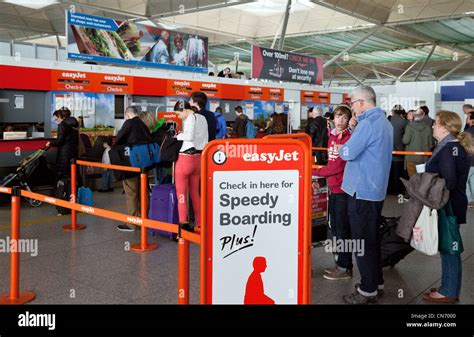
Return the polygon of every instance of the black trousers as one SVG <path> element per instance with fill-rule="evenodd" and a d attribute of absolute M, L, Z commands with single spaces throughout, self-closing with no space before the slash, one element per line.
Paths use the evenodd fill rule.
<path fill-rule="evenodd" d="M 404 166 L 404 161 L 392 161 L 391 166 L 389 179 L 388 192 L 389 194 L 396 195 L 403 194 L 405 190 L 404 186 L 400 179 L 401 177 L 405 177 Z"/>
<path fill-rule="evenodd" d="M 379 227 L 382 221 L 381 215 L 383 206 L 383 201 L 371 201 L 356 199 L 356 196 L 349 196 L 348 201 L 348 212 L 352 239 L 359 240 L 364 249 L 361 255 L 356 254 L 356 261 L 361 277 L 361 281 L 360 290 L 367 293 L 375 293 L 380 285 L 384 284 L 381 261 L 381 240 Z"/>
<path fill-rule="evenodd" d="M 349 195 L 343 192 L 344 193 L 330 194 L 329 199 L 329 211 L 332 233 L 336 238 L 336 240 L 351 240 L 351 233 L 348 212 L 348 199 Z M 352 261 L 352 252 L 348 251 L 349 252 L 338 252 L 337 259 L 337 263 L 338 267 L 348 270 L 352 270 L 353 266 Z"/>

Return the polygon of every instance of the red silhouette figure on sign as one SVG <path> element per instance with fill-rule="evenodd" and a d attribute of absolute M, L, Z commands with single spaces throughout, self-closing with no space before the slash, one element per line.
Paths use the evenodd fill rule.
<path fill-rule="evenodd" d="M 244 299 L 244 304 L 275 304 L 274 300 L 267 296 L 264 292 L 264 288 L 263 281 L 261 275 L 267 268 L 266 261 L 265 257 L 255 257 L 253 262 L 253 266 L 254 270 L 250 275 L 247 282 L 245 294 Z"/>

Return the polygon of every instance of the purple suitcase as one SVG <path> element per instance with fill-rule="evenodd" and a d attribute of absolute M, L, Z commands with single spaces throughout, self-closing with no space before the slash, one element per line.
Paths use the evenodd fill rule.
<path fill-rule="evenodd" d="M 162 184 L 154 187 L 153 186 L 150 200 L 149 219 L 170 223 L 177 224 L 179 223 L 176 189 L 174 184 Z M 175 239 L 177 235 L 174 233 L 154 229 L 150 229 L 151 233 L 168 237 L 171 240 Z"/>

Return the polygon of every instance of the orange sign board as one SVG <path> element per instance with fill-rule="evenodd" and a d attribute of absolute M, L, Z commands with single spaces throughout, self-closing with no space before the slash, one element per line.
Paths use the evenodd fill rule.
<path fill-rule="evenodd" d="M 175 130 L 176 134 L 182 130 L 182 121 L 175 112 L 157 112 L 157 120 L 163 118 L 165 119 L 165 123 L 168 124 L 168 128 L 172 130 Z"/>
<path fill-rule="evenodd" d="M 206 224 L 203 241 L 206 248 L 201 250 L 201 261 L 204 261 L 201 276 L 205 304 L 307 304 L 310 272 L 308 235 L 310 226 L 308 212 L 310 151 L 302 142 L 291 139 L 273 139 L 257 140 L 227 139 L 212 142 L 205 149 L 201 159 L 201 192 L 207 206 L 201 209 L 201 220 Z M 253 286 L 253 275 L 262 271 L 252 272 L 260 262 L 268 268 L 264 276 L 266 297 Z M 288 289 L 292 289 L 292 294 L 288 296 Z"/>
<path fill-rule="evenodd" d="M 133 77 L 129 76 L 121 75 L 97 74 L 96 79 L 97 80 L 96 84 L 98 92 L 110 93 L 117 94 L 129 94 L 133 93 Z"/>
<path fill-rule="evenodd" d="M 52 70 L 51 80 L 52 82 L 52 90 L 76 92 L 101 92 L 115 94 L 124 94 L 133 93 L 133 77 L 129 76 L 112 74 L 92 73 L 88 72 L 59 70 Z"/>
<path fill-rule="evenodd" d="M 301 102 L 304 103 L 318 103 L 329 104 L 331 100 L 331 94 L 327 92 L 311 91 L 301 91 Z"/>

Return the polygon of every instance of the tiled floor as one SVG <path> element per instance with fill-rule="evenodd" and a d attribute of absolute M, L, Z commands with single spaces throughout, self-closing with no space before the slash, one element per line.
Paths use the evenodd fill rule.
<path fill-rule="evenodd" d="M 21 290 L 35 290 L 37 297 L 33 304 L 172 304 L 177 303 L 177 244 L 165 238 L 150 236 L 150 240 L 158 243 L 160 249 L 146 253 L 133 253 L 125 249 L 128 244 L 139 242 L 139 232 L 131 233 L 118 232 L 113 222 L 101 218 L 84 215 L 79 216 L 79 222 L 89 225 L 85 231 L 71 233 L 63 232 L 61 226 L 68 222 L 68 217 L 56 217 L 53 206 L 45 205 L 35 209 L 24 203 L 22 207 L 22 238 L 38 239 L 38 255 L 34 257 L 24 254 L 21 258 Z M 392 269 L 384 269 L 385 296 L 378 302 L 396 304 L 422 304 L 421 296 L 427 289 L 439 285 L 441 273 L 439 256 L 430 257 L 414 252 Z M 352 280 L 342 281 L 328 281 L 323 278 L 323 269 L 332 265 L 333 256 L 324 252 L 323 246 L 313 249 L 313 304 L 342 304 L 341 295 L 352 292 L 353 286 L 358 280 L 357 269 Z M 462 256 L 463 262 L 463 280 L 461 303 L 474 304 L 474 210 L 468 210 L 468 223 L 462 227 L 465 251 Z M 190 297 L 191 303 L 199 303 L 199 247 L 191 243 L 190 274 L 191 293 Z M 117 189 L 113 194 L 95 194 L 95 206 L 125 212 L 124 198 Z M 9 284 L 9 254 L 0 253 L 0 293 L 8 292 Z M 9 233 L 10 211 L 8 205 L 0 205 L 0 238 L 5 238 Z M 383 213 L 387 216 L 400 215 L 401 207 L 392 196 L 386 200 Z"/>

